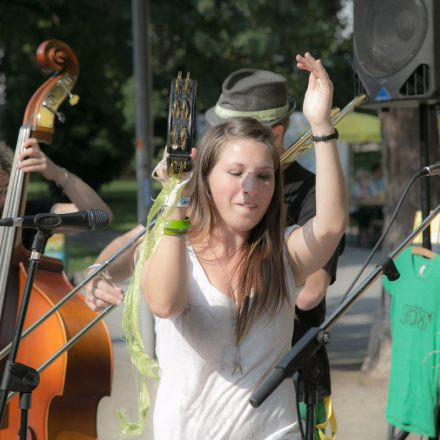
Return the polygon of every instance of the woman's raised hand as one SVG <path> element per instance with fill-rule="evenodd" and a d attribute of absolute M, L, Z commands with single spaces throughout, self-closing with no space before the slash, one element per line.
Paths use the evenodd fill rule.
<path fill-rule="evenodd" d="M 155 167 L 152 172 L 152 178 L 157 181 L 159 181 L 163 185 L 166 183 L 169 177 L 167 167 L 167 159 L 168 157 L 167 148 L 165 147 L 162 159 L 158 163 Z M 184 195 L 191 196 L 193 188 L 194 184 L 192 178 L 187 184 L 184 190 Z M 191 148 L 191 155 L 192 167 L 190 172 L 195 168 L 197 159 L 197 152 L 196 148 Z M 184 177 L 185 175 L 188 173 L 184 173 Z"/>
<path fill-rule="evenodd" d="M 333 93 L 333 84 L 329 77 L 320 60 L 317 60 L 307 51 L 304 56 L 296 55 L 297 66 L 300 70 L 304 70 L 310 72 L 308 86 L 303 103 L 303 112 L 310 124 L 312 128 L 327 127 L 331 124 L 330 112 L 331 112 Z"/>

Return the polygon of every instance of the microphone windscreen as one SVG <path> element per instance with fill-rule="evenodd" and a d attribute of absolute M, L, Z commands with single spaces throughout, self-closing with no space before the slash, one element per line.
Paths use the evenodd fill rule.
<path fill-rule="evenodd" d="M 107 211 L 95 209 L 90 209 L 88 210 L 87 211 L 88 215 L 89 227 L 90 230 L 98 230 L 106 228 L 109 224 L 109 215 Z"/>

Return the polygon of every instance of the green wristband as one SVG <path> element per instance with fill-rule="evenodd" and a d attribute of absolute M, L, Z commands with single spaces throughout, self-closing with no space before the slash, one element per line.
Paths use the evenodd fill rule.
<path fill-rule="evenodd" d="M 190 219 L 188 218 L 184 218 L 186 219 L 169 219 L 165 222 L 164 233 L 166 235 L 176 236 L 185 235 L 188 231 L 191 226 Z"/>

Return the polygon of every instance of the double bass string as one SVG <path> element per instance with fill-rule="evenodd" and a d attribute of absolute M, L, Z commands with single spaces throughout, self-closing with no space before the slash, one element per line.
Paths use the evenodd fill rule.
<path fill-rule="evenodd" d="M 17 169 L 18 161 L 18 157 L 22 150 L 23 143 L 29 136 L 30 132 L 30 128 L 24 128 L 22 127 L 19 132 L 13 163 L 9 179 L 8 188 L 2 215 L 2 217 L 14 217 L 18 216 L 22 200 L 21 196 L 25 180 L 24 174 L 21 170 Z M 0 311 L 3 310 L 4 299 L 6 292 L 6 285 L 9 272 L 9 267 L 14 245 L 14 240 L 16 236 L 16 230 L 11 228 L 0 228 Z"/>

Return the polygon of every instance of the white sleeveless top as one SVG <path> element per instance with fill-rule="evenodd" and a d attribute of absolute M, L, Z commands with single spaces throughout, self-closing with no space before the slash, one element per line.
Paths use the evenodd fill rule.
<path fill-rule="evenodd" d="M 160 381 L 155 404 L 153 425 L 155 440 L 251 440 L 300 439 L 293 382 L 288 378 L 256 409 L 249 404 L 249 397 L 263 381 L 291 346 L 294 318 L 294 307 L 297 291 L 289 264 L 285 258 L 286 279 L 291 305 L 285 303 L 274 318 L 262 317 L 253 324 L 237 350 L 235 342 L 235 310 L 233 302 L 210 283 L 193 250 L 189 246 L 188 254 L 189 285 L 187 306 L 179 316 L 169 319 L 155 317 L 156 349 L 160 371 Z M 287 228 L 286 237 L 293 229 Z"/>

